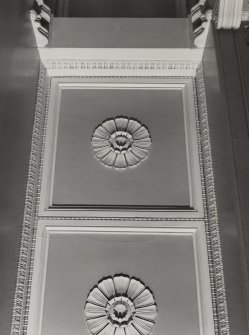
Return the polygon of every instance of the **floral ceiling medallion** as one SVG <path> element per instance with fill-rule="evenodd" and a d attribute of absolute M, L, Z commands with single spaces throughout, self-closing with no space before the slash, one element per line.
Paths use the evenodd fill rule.
<path fill-rule="evenodd" d="M 138 121 L 134 119 L 125 117 L 116 117 L 105 121 L 95 129 L 92 138 L 92 148 L 97 159 L 107 166 L 122 169 L 138 165 L 143 160 L 148 157 L 151 146 L 151 138 L 148 129 Z"/>
<path fill-rule="evenodd" d="M 109 277 L 102 280 L 89 293 L 85 307 L 86 322 L 91 334 L 96 335 L 149 335 L 152 331 L 156 320 L 157 312 L 157 307 L 152 292 L 139 280 L 135 278 L 131 278 L 126 275 L 116 275 L 113 277 Z"/>

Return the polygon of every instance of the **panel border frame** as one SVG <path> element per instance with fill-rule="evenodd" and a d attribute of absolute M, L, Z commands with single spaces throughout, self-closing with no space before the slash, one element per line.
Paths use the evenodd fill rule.
<path fill-rule="evenodd" d="M 73 226 L 69 220 L 63 221 L 62 225 L 59 219 L 51 223 L 47 220 L 40 220 L 37 232 L 37 240 L 34 261 L 33 277 L 32 281 L 30 301 L 30 311 L 28 321 L 27 335 L 41 335 L 42 327 L 42 321 L 46 280 L 48 253 L 49 255 L 49 238 L 52 233 L 65 234 L 95 234 L 116 235 L 120 234 L 157 236 L 172 235 L 183 236 L 190 235 L 193 239 L 193 249 L 195 268 L 196 269 L 195 276 L 196 282 L 200 335 L 214 335 L 214 328 L 212 310 L 212 303 L 210 293 L 209 269 L 207 259 L 207 254 L 205 234 L 205 227 L 201 221 L 189 222 L 188 223 L 177 221 L 162 225 L 155 221 L 152 227 L 144 222 L 145 227 L 137 227 L 132 221 L 129 226 L 125 226 L 120 222 L 113 222 L 111 226 L 108 221 L 102 221 L 96 222 L 96 226 L 91 226 L 90 222 L 86 221 L 75 221 Z"/>
<path fill-rule="evenodd" d="M 188 112 L 189 105 L 191 111 L 195 112 L 195 103 L 191 98 L 194 93 L 193 82 L 191 78 L 150 78 L 143 79 L 139 78 L 139 82 L 133 78 L 104 78 L 106 79 L 77 77 L 70 78 L 64 77 L 51 77 L 50 97 L 46 107 L 46 120 L 47 125 L 43 137 L 44 141 L 43 146 L 43 167 L 41 175 L 41 184 L 39 204 L 39 216 L 60 216 L 71 217 L 92 216 L 93 211 L 97 211 L 97 216 L 122 216 L 122 210 L 125 210 L 126 216 L 133 216 L 142 217 L 146 216 L 187 217 L 193 217 L 200 218 L 204 216 L 202 198 L 200 166 L 198 150 L 196 122 L 195 115 Z M 60 100 L 63 89 L 82 88 L 89 89 L 95 88 L 102 89 L 152 89 L 177 89 L 182 91 L 184 112 L 184 117 L 186 140 L 186 150 L 188 170 L 190 206 L 186 210 L 182 205 L 175 209 L 168 208 L 168 206 L 140 206 L 136 205 L 132 206 L 110 205 L 101 206 L 101 205 L 90 206 L 82 204 L 78 207 L 62 205 L 57 207 L 53 205 L 53 180 L 55 164 L 60 107 Z"/>

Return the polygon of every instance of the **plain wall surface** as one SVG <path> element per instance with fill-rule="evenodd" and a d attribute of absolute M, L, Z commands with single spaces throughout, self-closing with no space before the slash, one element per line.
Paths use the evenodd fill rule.
<path fill-rule="evenodd" d="M 127 1 L 119 0 L 80 0 L 82 1 L 75 0 L 71 0 L 64 6 L 63 10 L 59 6 L 58 14 L 62 13 L 65 15 L 57 15 L 59 16 L 82 17 L 175 17 L 179 16 L 180 12 L 184 12 L 182 8 L 180 8 L 184 6 L 184 1 L 180 0 L 176 1 L 177 0 L 152 0 L 125 0 Z"/>
<path fill-rule="evenodd" d="M 188 19 L 182 18 L 175 19 L 173 18 L 162 19 L 142 18 L 60 18 L 54 18 L 53 23 L 51 42 L 51 47 L 58 48 L 110 48 L 189 48 L 190 44 L 189 23 Z"/>
<path fill-rule="evenodd" d="M 39 62 L 28 13 L 34 1 L 8 0 L 2 0 L 0 6 L 0 20 L 1 24 L 0 37 L 1 44 L 0 53 L 0 112 L 1 118 L 0 145 L 1 159 L 0 172 L 0 261 L 1 265 L 0 286 L 0 335 L 10 335 L 11 322 L 15 290 L 22 227 L 29 156 L 30 152 L 32 128 L 38 78 Z"/>

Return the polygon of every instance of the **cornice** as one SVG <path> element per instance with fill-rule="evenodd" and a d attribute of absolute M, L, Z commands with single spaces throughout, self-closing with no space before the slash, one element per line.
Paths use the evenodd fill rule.
<path fill-rule="evenodd" d="M 139 74 L 144 76 L 151 75 L 166 76 L 164 75 L 186 76 L 190 76 L 194 75 L 199 64 L 197 61 L 149 61 L 125 61 L 121 60 L 111 61 L 95 60 L 59 59 L 57 60 L 47 60 L 43 62 L 48 71 L 48 74 L 52 76 L 62 76 L 95 75 L 101 75 L 105 76 L 110 75 L 116 75 L 125 76 L 130 75 L 132 70 L 132 74 Z"/>
<path fill-rule="evenodd" d="M 81 49 L 58 49 L 54 48 L 50 49 L 43 48 L 39 49 L 41 60 L 48 72 L 48 76 L 83 76 L 87 75 L 92 76 L 129 76 L 133 75 L 150 76 L 194 76 L 197 68 L 202 60 L 203 49 Z"/>

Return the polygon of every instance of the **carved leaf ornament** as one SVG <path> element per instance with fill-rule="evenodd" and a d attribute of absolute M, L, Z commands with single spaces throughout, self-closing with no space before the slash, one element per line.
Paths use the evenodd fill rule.
<path fill-rule="evenodd" d="M 148 129 L 138 121 L 134 119 L 125 117 L 116 117 L 105 121 L 95 129 L 92 138 L 92 148 L 97 159 L 104 165 L 118 169 L 122 169 L 138 165 L 143 160 L 148 157 L 151 146 L 151 138 Z"/>
<path fill-rule="evenodd" d="M 157 314 L 157 307 L 152 293 L 140 280 L 124 275 L 116 275 L 113 277 L 109 277 L 102 280 L 89 293 L 85 307 L 86 322 L 90 332 L 94 335 L 148 335 L 151 333 L 155 323 Z"/>

